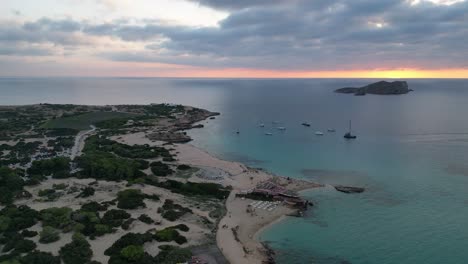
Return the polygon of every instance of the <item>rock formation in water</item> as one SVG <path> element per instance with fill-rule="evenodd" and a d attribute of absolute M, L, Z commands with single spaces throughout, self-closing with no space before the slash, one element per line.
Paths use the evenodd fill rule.
<path fill-rule="evenodd" d="M 393 95 L 406 94 L 412 90 L 408 88 L 408 85 L 406 81 L 396 81 L 392 82 L 382 81 L 374 83 L 361 87 L 357 88 L 353 87 L 348 87 L 342 88 L 335 90 L 336 93 L 340 93 L 353 94 L 357 96 L 361 96 L 367 94 L 367 93 L 371 94 L 384 95 Z"/>
<path fill-rule="evenodd" d="M 360 193 L 364 192 L 365 189 L 360 187 L 356 187 L 344 186 L 338 185 L 333 187 L 338 191 L 345 193 Z"/>

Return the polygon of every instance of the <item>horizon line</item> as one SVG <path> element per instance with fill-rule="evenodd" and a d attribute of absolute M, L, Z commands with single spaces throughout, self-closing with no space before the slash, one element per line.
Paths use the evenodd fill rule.
<path fill-rule="evenodd" d="M 198 76 L 88 76 L 86 75 L 80 76 L 22 76 L 0 76 L 0 79 L 16 79 L 27 78 L 34 79 L 57 78 L 100 78 L 141 79 L 256 79 L 260 80 L 265 79 L 265 80 L 270 79 L 328 79 L 382 79 L 403 80 L 410 79 L 414 80 L 421 79 L 459 79 L 461 80 L 468 79 L 468 77 L 384 77 L 386 76 L 378 77 L 250 77 L 246 76 L 232 77 L 228 76 L 224 77 L 214 77 L 206 76 L 208 77 Z"/>

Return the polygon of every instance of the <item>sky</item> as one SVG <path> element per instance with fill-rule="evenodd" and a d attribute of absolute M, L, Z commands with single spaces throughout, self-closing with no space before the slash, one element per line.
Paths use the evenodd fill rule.
<path fill-rule="evenodd" d="M 468 1 L 462 0 L 40 0 L 0 0 L 0 76 L 94 76 L 260 78 L 468 78 Z"/>

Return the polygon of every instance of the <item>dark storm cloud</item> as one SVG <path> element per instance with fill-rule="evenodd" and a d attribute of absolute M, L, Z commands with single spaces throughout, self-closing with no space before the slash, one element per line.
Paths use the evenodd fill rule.
<path fill-rule="evenodd" d="M 110 51 L 97 55 L 107 59 L 119 61 L 158 62 L 203 66 L 248 67 L 257 68 L 298 70 L 307 69 L 323 70 L 364 68 L 424 67 L 435 68 L 458 67 L 468 67 L 468 26 L 468 2 L 462 2 L 448 6 L 424 2 L 411 6 L 407 1 L 387 0 L 362 0 L 272 1 L 260 0 L 224 1 L 207 0 L 198 2 L 203 5 L 230 10 L 229 16 L 220 22 L 218 27 L 194 27 L 170 25 L 154 20 L 145 20 L 134 23 L 124 20 L 114 21 L 104 24 L 96 24 L 66 20 L 56 20 L 44 19 L 14 27 L 0 26 L 0 41 L 15 40 L 29 42 L 43 42 L 47 41 L 60 45 L 70 44 L 76 32 L 86 35 L 99 36 L 108 36 L 130 42 L 142 42 L 147 47 L 143 50 L 120 52 Z"/>

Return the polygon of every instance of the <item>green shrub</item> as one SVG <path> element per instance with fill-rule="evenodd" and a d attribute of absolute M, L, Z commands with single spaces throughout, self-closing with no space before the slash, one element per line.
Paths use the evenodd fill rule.
<path fill-rule="evenodd" d="M 52 255 L 51 253 L 46 252 L 34 251 L 21 258 L 20 261 L 21 264 L 61 264 L 60 258 Z"/>
<path fill-rule="evenodd" d="M 142 245 L 147 242 L 149 242 L 153 240 L 153 236 L 149 233 L 142 233 L 144 234 L 136 233 L 127 233 L 120 238 L 116 241 L 115 241 L 113 245 L 104 252 L 104 254 L 108 256 L 115 255 L 120 255 L 121 250 L 128 246 L 133 245 Z"/>
<path fill-rule="evenodd" d="M 13 170 L 7 167 L 0 167 L 0 204 L 5 204 L 3 205 L 11 204 L 14 200 L 16 194 L 23 190 L 24 180 L 20 176 L 16 170 Z"/>
<path fill-rule="evenodd" d="M 98 202 L 93 201 L 82 205 L 81 208 L 82 211 L 96 212 L 101 211 L 105 211 L 107 210 L 107 206 L 99 204 Z"/>
<path fill-rule="evenodd" d="M 16 254 L 20 254 L 29 252 L 33 251 L 36 247 L 36 245 L 33 241 L 25 239 L 23 239 L 15 241 L 14 248 L 14 253 Z"/>
<path fill-rule="evenodd" d="M 101 236 L 106 234 L 109 233 L 113 232 L 113 231 L 112 227 L 104 224 L 97 224 L 94 226 L 95 230 L 95 231 L 93 235 L 97 236 Z"/>
<path fill-rule="evenodd" d="M 177 168 L 179 170 L 188 170 L 192 168 L 188 165 L 182 164 L 180 165 L 178 165 Z"/>
<path fill-rule="evenodd" d="M 44 226 L 48 226 L 59 229 L 64 229 L 64 228 L 72 225 L 73 223 L 71 217 L 73 210 L 70 208 L 66 207 L 56 208 L 58 207 L 54 207 L 50 208 L 44 209 L 40 211 L 40 217 Z"/>
<path fill-rule="evenodd" d="M 86 188 L 82 189 L 81 193 L 76 196 L 76 198 L 86 198 L 91 196 L 94 195 L 95 191 L 95 189 L 91 187 L 84 187 Z"/>
<path fill-rule="evenodd" d="M 15 232 L 27 228 L 31 227 L 37 223 L 39 218 L 39 213 L 25 205 L 18 206 L 10 205 L 0 210 L 0 232 Z"/>
<path fill-rule="evenodd" d="M 107 211 L 103 216 L 101 221 L 102 223 L 113 227 L 117 227 L 121 226 L 124 220 L 130 218 L 130 214 L 123 210 L 112 209 L 112 210 Z"/>
<path fill-rule="evenodd" d="M 140 245 L 129 245 L 121 250 L 120 252 L 120 256 L 126 260 L 130 262 L 137 262 L 142 259 L 145 253 L 143 247 Z"/>
<path fill-rule="evenodd" d="M 69 185 L 63 183 L 61 184 L 53 184 L 53 189 L 58 190 L 63 190 L 67 188 L 68 186 Z"/>
<path fill-rule="evenodd" d="M 162 230 L 156 232 L 154 236 L 154 239 L 160 242 L 169 242 L 174 241 L 179 244 L 182 244 L 187 242 L 187 240 L 184 236 L 180 235 L 178 231 L 173 227 L 169 227 Z"/>
<path fill-rule="evenodd" d="M 191 251 L 188 249 L 183 249 L 178 247 L 170 246 L 169 247 L 165 247 L 155 258 L 155 263 L 166 264 L 181 263 L 185 263 L 189 261 L 192 255 Z"/>
<path fill-rule="evenodd" d="M 23 230 L 21 233 L 22 236 L 25 237 L 34 237 L 39 234 L 37 233 L 39 232 L 27 230 Z"/>
<path fill-rule="evenodd" d="M 79 264 L 88 263 L 91 259 L 93 253 L 90 245 L 86 239 L 83 235 L 79 233 L 75 233 L 72 238 L 72 242 L 65 245 L 60 249 L 59 254 L 65 264 Z"/>
<path fill-rule="evenodd" d="M 76 174 L 80 178 L 91 178 L 100 179 L 112 181 L 130 180 L 146 176 L 140 169 L 141 164 L 136 161 L 118 157 L 111 153 L 96 151 L 88 151 L 83 155 L 77 158 L 77 165 L 83 169 Z"/>
<path fill-rule="evenodd" d="M 144 223 L 149 224 L 155 223 L 153 222 L 155 221 L 148 216 L 149 215 L 143 214 L 139 216 L 138 219 L 139 220 Z"/>
<path fill-rule="evenodd" d="M 47 226 L 46 225 L 40 233 L 40 237 L 39 242 L 42 243 L 46 244 L 47 243 L 51 243 L 59 240 L 60 238 L 59 231 L 51 227 Z"/>
<path fill-rule="evenodd" d="M 192 213 L 192 210 L 188 208 L 182 206 L 178 204 L 175 204 L 172 200 L 168 199 L 166 199 L 162 207 L 158 210 L 161 214 L 162 217 L 170 221 L 174 221 L 178 219 L 187 213 Z"/>
<path fill-rule="evenodd" d="M 170 167 L 170 166 L 164 163 L 157 161 L 156 162 L 152 162 L 150 165 L 152 173 L 156 176 L 166 176 L 171 174 L 174 172 Z"/>
<path fill-rule="evenodd" d="M 145 195 L 141 193 L 141 191 L 140 190 L 132 189 L 129 189 L 121 191 L 117 194 L 117 198 L 118 202 L 117 207 L 123 209 L 135 209 L 139 207 L 146 207 L 145 203 L 143 201 L 145 197 Z"/>
<path fill-rule="evenodd" d="M 38 196 L 42 197 L 51 195 L 56 193 L 56 190 L 54 189 L 42 189 L 44 190 L 39 190 L 38 195 Z"/>
<path fill-rule="evenodd" d="M 172 192 L 182 194 L 186 196 L 193 195 L 198 195 L 216 198 L 219 199 L 224 199 L 230 194 L 230 189 L 222 186 L 222 185 L 214 183 L 202 183 L 188 182 L 184 183 L 179 181 L 171 180 L 167 180 L 163 182 L 157 182 L 153 185 L 163 188 L 168 189 Z"/>
<path fill-rule="evenodd" d="M 51 159 L 39 160 L 33 161 L 31 167 L 27 171 L 29 175 L 34 175 L 47 176 L 52 175 L 54 178 L 63 178 L 63 175 L 67 175 L 70 169 L 70 164 L 71 160 L 66 157 L 56 157 Z M 54 177 L 56 174 L 60 177 Z"/>
<path fill-rule="evenodd" d="M 189 231 L 189 227 L 187 225 L 183 224 L 179 224 L 175 226 L 172 227 L 175 229 L 177 229 L 181 231 L 185 232 Z"/>
<path fill-rule="evenodd" d="M 2 237 L 0 243 L 0 244 L 4 244 L 2 251 L 4 252 L 8 252 L 12 251 L 11 253 L 12 255 L 16 255 L 29 252 L 35 249 L 36 245 L 33 241 L 25 239 L 19 233 L 13 232 L 11 233 L 5 233 Z"/>
<path fill-rule="evenodd" d="M 135 220 L 134 218 L 130 218 L 126 220 L 125 220 L 122 225 L 122 227 L 121 225 L 122 229 L 127 230 L 131 227 L 130 226 Z"/>

